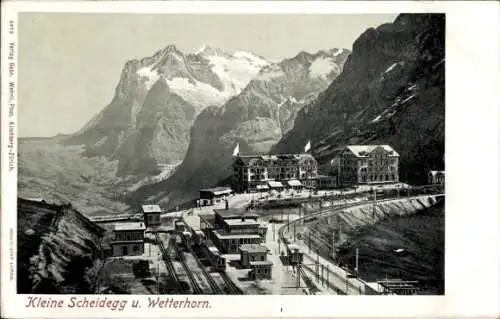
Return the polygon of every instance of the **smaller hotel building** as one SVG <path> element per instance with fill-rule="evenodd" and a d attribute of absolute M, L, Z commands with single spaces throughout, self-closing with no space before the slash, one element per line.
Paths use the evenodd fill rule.
<path fill-rule="evenodd" d="M 160 214 L 161 216 L 162 211 L 159 205 L 143 205 L 142 208 L 142 212 L 144 216 L 144 220 L 147 227 L 152 226 L 156 226 L 161 225 Z"/>
<path fill-rule="evenodd" d="M 340 185 L 376 184 L 391 183 L 395 183 L 399 182 L 399 155 L 390 145 L 348 145 L 338 154 L 338 181 Z"/>
<path fill-rule="evenodd" d="M 145 227 L 144 223 L 140 222 L 134 222 L 132 223 L 120 223 L 115 226 L 114 231 L 114 235 L 113 239 L 110 243 L 112 251 L 112 256 L 136 256 L 144 254 L 144 235 Z"/>

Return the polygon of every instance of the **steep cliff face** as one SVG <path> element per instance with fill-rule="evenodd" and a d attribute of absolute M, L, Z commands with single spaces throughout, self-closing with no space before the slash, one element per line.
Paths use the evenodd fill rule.
<path fill-rule="evenodd" d="M 94 281 L 102 261 L 100 241 L 105 231 L 68 205 L 58 206 L 32 200 L 18 199 L 18 256 L 17 293 L 54 294 L 89 294 L 94 292 Z"/>
<path fill-rule="evenodd" d="M 303 106 L 312 101 L 338 76 L 349 53 L 346 49 L 334 49 L 327 51 L 320 51 L 314 54 L 303 52 L 292 58 L 264 67 L 239 95 L 232 98 L 221 107 L 208 107 L 198 116 L 192 128 L 189 147 L 183 162 L 176 172 L 165 184 L 169 191 L 166 199 L 159 195 L 155 197 L 170 201 L 174 199 L 181 202 L 190 197 L 201 187 L 211 186 L 230 175 L 232 149 L 239 143 L 241 153 L 266 153 L 291 129 L 297 113 Z M 150 194 L 143 189 L 138 194 Z"/>
<path fill-rule="evenodd" d="M 119 160 L 118 174 L 122 175 L 158 173 L 158 164 L 172 164 L 183 160 L 188 145 L 190 128 L 195 118 L 205 107 L 213 105 L 220 106 L 233 96 L 237 95 L 259 71 L 270 62 L 250 53 L 238 52 L 233 55 L 226 53 L 221 50 L 205 47 L 195 53 L 184 54 L 173 45 L 169 45 L 152 56 L 139 60 L 132 60 L 126 63 L 112 101 L 83 128 L 65 141 L 66 144 L 85 145 L 84 156 L 103 156 L 112 160 Z"/>
<path fill-rule="evenodd" d="M 272 153 L 297 151 L 302 148 L 310 138 L 313 142 L 313 153 L 322 164 L 328 162 L 343 145 L 350 144 L 369 144 L 380 143 L 392 145 L 401 155 L 400 164 L 401 178 L 413 182 L 425 182 L 425 173 L 428 168 L 442 169 L 444 165 L 444 130 L 445 108 L 444 100 L 445 68 L 445 16 L 441 14 L 401 14 L 393 23 L 367 30 L 354 42 L 352 54 L 348 57 L 342 72 L 316 100 L 299 111 L 293 129 L 273 148 Z"/>

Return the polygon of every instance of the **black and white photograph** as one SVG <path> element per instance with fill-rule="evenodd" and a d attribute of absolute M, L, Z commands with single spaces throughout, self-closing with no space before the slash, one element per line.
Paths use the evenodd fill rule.
<path fill-rule="evenodd" d="M 2 253 L 9 256 L 2 264 L 3 291 L 22 296 L 22 314 L 44 315 L 56 310 L 70 316 L 116 315 L 139 308 L 151 315 L 218 315 L 234 313 L 253 315 L 301 316 L 308 313 L 298 305 L 303 301 L 314 308 L 321 304 L 342 307 L 335 297 L 346 296 L 343 314 L 362 296 L 380 296 L 377 310 L 390 310 L 399 295 L 416 301 L 415 313 L 424 309 L 425 298 L 454 296 L 466 272 L 457 270 L 463 261 L 484 260 L 496 250 L 480 246 L 479 237 L 499 238 L 487 227 L 458 228 L 460 218 L 474 222 L 489 211 L 472 192 L 467 203 L 458 186 L 493 191 L 493 185 L 478 183 L 491 157 L 480 155 L 490 144 L 473 134 L 478 115 L 487 102 L 469 105 L 470 119 L 457 120 L 454 113 L 463 111 L 448 83 L 471 79 L 467 72 L 487 69 L 484 60 L 459 65 L 452 48 L 460 46 L 460 36 L 450 28 L 457 25 L 456 12 L 399 6 L 397 10 L 349 10 L 337 5 L 322 4 L 328 9 L 301 13 L 301 2 L 265 12 L 266 4 L 246 11 L 233 4 L 217 4 L 213 12 L 183 2 L 136 10 L 128 4 L 82 4 L 79 12 L 74 4 L 51 4 L 47 12 L 22 6 L 12 15 L 3 15 L 3 34 L 17 40 L 3 41 L 2 73 L 9 82 L 2 87 L 3 131 L 2 170 L 11 182 L 2 185 L 2 197 L 10 201 L 1 210 L 13 218 L 2 229 Z M 475 153 L 477 160 L 466 172 L 454 165 L 464 153 Z M 468 130 L 466 139 L 452 134 L 458 130 Z M 363 314 L 362 302 L 352 312 Z M 485 96 L 486 84 L 475 96 Z M 485 126 L 493 116 L 482 116 Z M 243 296 L 235 299 L 219 299 L 223 296 Z M 464 75 L 457 79 L 457 65 Z"/>
<path fill-rule="evenodd" d="M 20 117 L 18 201 L 18 292 L 44 294 L 319 294 L 360 295 L 368 294 L 439 295 L 444 293 L 445 173 L 444 154 L 445 14 L 242 16 L 109 16 L 70 14 L 22 13 L 18 32 L 32 35 L 20 40 L 20 78 L 31 78 L 20 89 Z M 121 28 L 140 28 L 144 38 L 110 37 Z M 164 42 L 144 57 L 136 54 L 158 42 Z M 72 31 L 89 19 L 90 30 Z M 74 60 L 75 50 L 82 50 L 84 59 Z M 99 37 L 89 38 L 98 29 L 103 28 Z M 120 73 L 115 66 L 125 59 Z M 68 42 L 72 36 L 83 41 Z"/>

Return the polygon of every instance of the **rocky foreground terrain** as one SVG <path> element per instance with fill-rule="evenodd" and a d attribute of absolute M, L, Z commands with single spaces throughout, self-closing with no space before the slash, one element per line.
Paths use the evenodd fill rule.
<path fill-rule="evenodd" d="M 17 292 L 23 294 L 31 293 L 48 294 L 91 294 L 94 290 L 94 280 L 102 262 L 102 254 L 100 243 L 104 230 L 86 218 L 79 212 L 69 205 L 55 205 L 41 202 L 18 199 L 17 252 Z"/>

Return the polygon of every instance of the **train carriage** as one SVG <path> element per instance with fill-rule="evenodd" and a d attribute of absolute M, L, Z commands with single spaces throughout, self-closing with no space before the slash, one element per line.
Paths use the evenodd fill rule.
<path fill-rule="evenodd" d="M 226 267 L 226 259 L 220 253 L 220 252 L 211 241 L 206 241 L 202 246 L 204 256 L 207 258 L 212 266 L 212 269 L 216 271 L 225 271 Z"/>
<path fill-rule="evenodd" d="M 194 244 L 194 240 L 192 234 L 190 232 L 186 231 L 185 231 L 181 233 L 181 237 L 184 244 L 187 246 L 187 245 L 192 246 Z"/>
<path fill-rule="evenodd" d="M 184 232 L 186 229 L 185 223 L 183 221 L 179 220 L 178 220 L 176 221 L 175 222 L 175 230 L 178 232 Z"/>
<path fill-rule="evenodd" d="M 201 230 L 192 228 L 194 229 L 192 229 L 193 240 L 194 244 L 198 246 L 202 245 L 205 241 L 205 234 Z"/>

